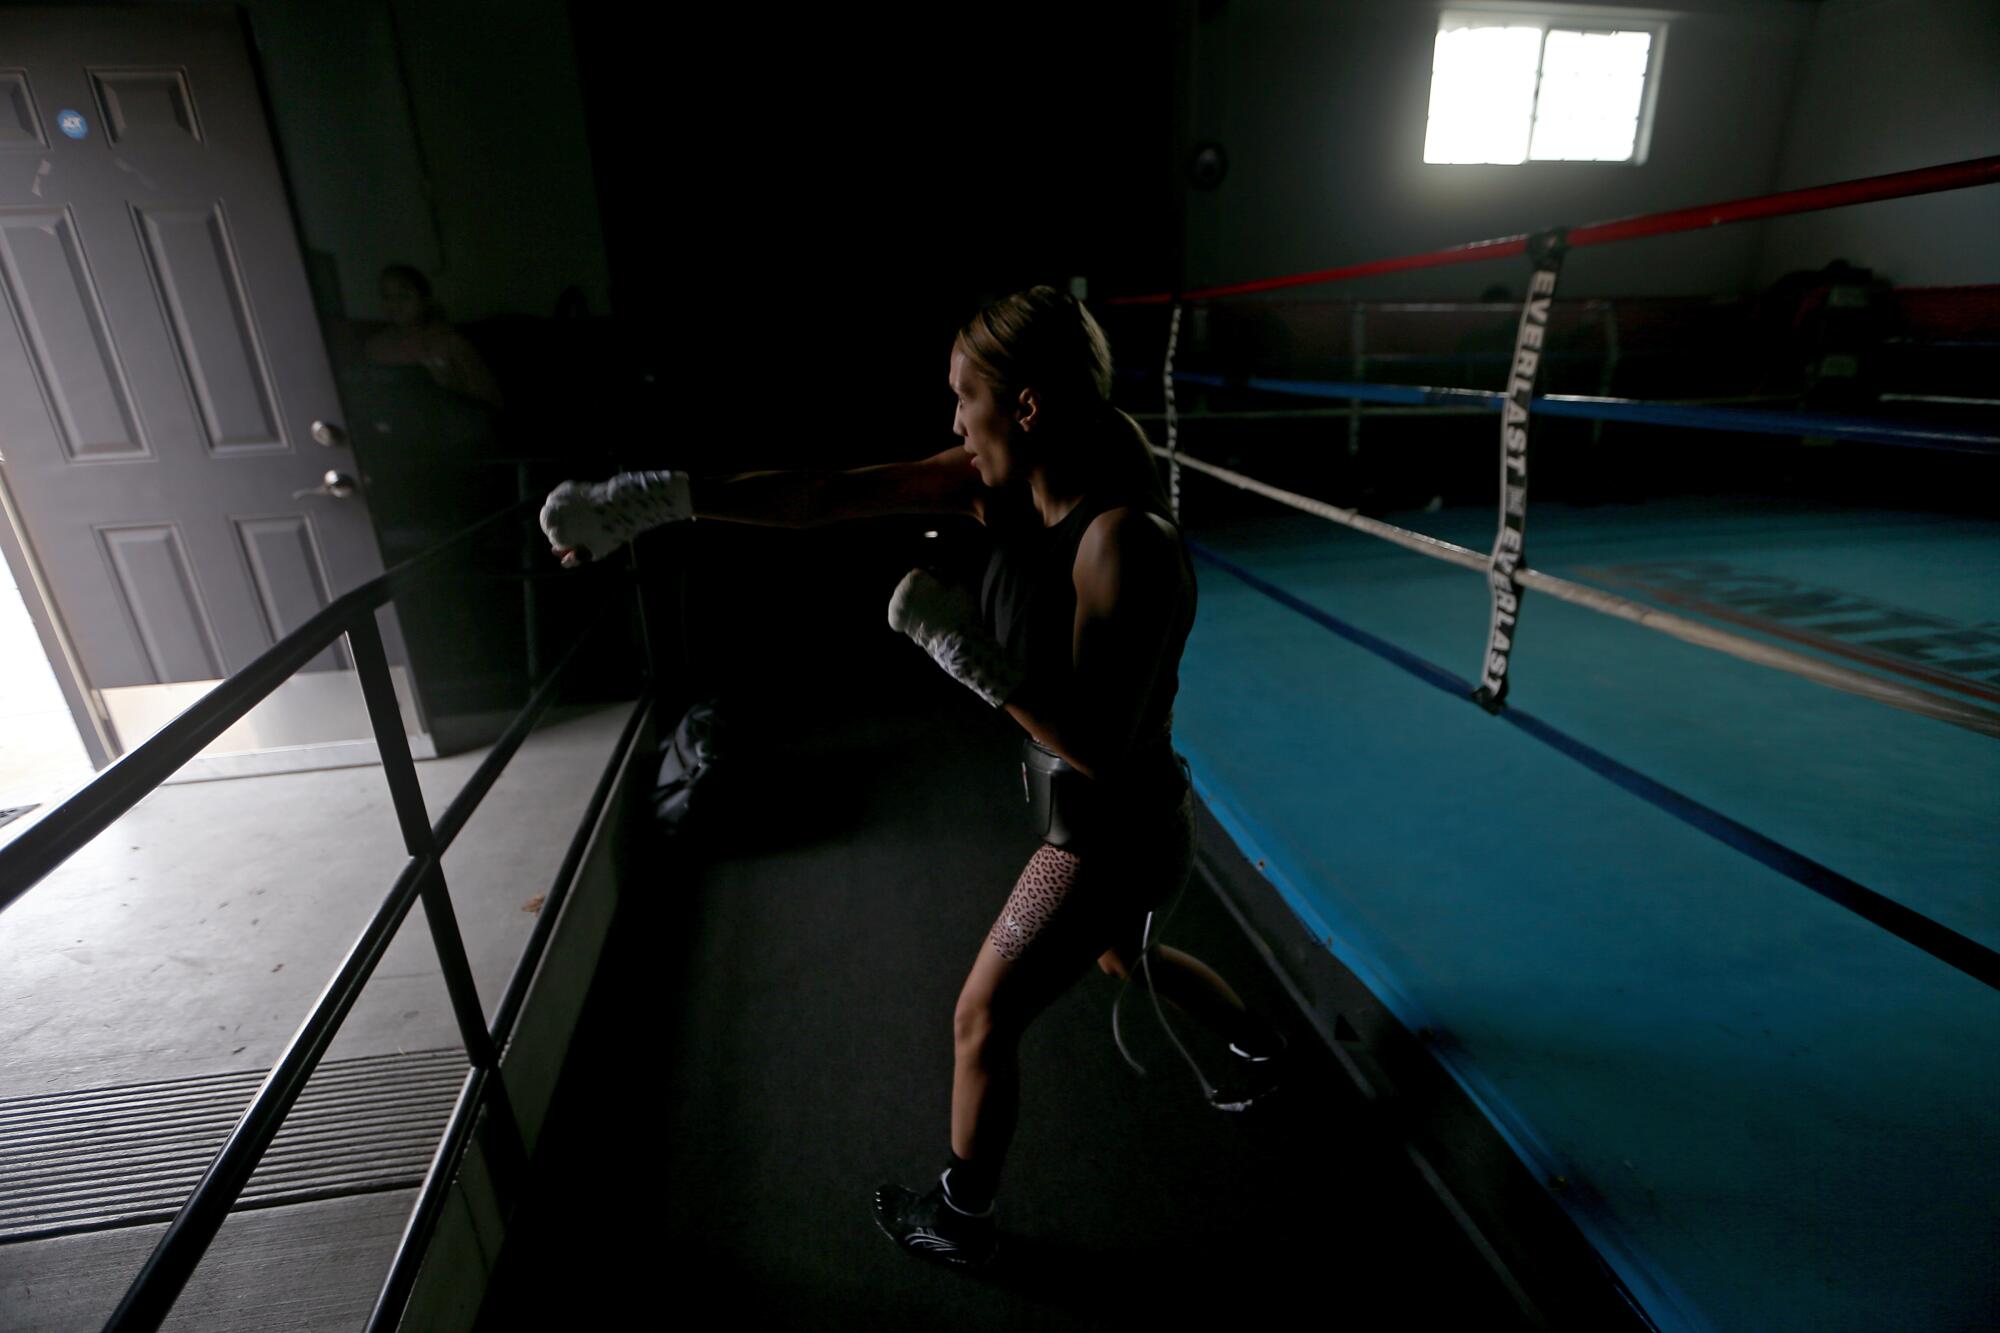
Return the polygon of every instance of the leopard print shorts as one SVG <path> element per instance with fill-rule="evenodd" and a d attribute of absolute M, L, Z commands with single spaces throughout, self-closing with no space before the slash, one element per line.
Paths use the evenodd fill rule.
<path fill-rule="evenodd" d="M 1000 958 L 1015 961 L 1058 920 L 1102 941 L 1097 950 L 1128 946 L 1136 953 L 1147 913 L 1165 904 L 1186 882 L 1192 870 L 1195 841 L 1192 790 L 1187 790 L 1171 815 L 1126 839 L 1120 847 L 1083 854 L 1042 844 L 1029 860 L 987 938 Z"/>

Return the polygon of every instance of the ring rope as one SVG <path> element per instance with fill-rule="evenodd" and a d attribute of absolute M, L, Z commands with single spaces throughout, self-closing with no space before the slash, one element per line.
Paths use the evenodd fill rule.
<path fill-rule="evenodd" d="M 1832 438 L 1989 455 L 2000 454 L 2000 437 L 1990 433 L 1846 415 L 1707 406 L 1578 395 L 1535 395 L 1533 409 L 1543 415 L 1742 432 Z M 1500 391 L 1264 377 L 1239 377 L 1184 371 L 1175 377 L 1179 382 L 1217 389 L 1244 389 L 1294 397 L 1430 406 L 1454 405 L 1495 412 L 1505 409 L 1508 396 Z"/>
<path fill-rule="evenodd" d="M 2000 713 L 1896 683 L 1803 654 L 1708 626 L 1592 586 L 1523 567 L 1514 574 L 1518 585 L 1762 666 L 1782 670 L 1841 691 L 2000 739 Z M 1491 562 L 1487 555 L 1265 483 L 1180 452 L 1177 461 L 1234 487 L 1466 569 L 1486 573 Z M 1148 443 L 1153 453 L 1165 457 L 1165 449 Z"/>
<path fill-rule="evenodd" d="M 1351 408 L 1289 408 L 1283 409 L 1228 411 L 1177 411 L 1177 422 L 1239 421 L 1345 420 L 1353 413 Z M 1489 414 L 1493 409 L 1485 405 L 1461 406 L 1381 406 L 1361 409 L 1366 417 L 1472 416 Z M 1796 395 L 1744 395 L 1651 401 L 1657 405 L 1692 406 L 1795 401 Z M 1164 421 L 1164 413 L 1130 413 L 1134 420 L 1141 422 Z M 1884 394 L 1885 400 L 1896 396 Z"/>
<path fill-rule="evenodd" d="M 1584 225 L 1569 230 L 1568 246 L 1578 248 L 1883 200 L 2000 183 L 2000 154 L 1867 178 Z M 1372 275 L 1522 255 L 1528 251 L 1530 236 L 1518 235 L 1473 242 L 1427 253 L 1373 261 L 1362 264 L 1182 292 L 1110 298 L 1108 305 L 1156 305 L 1269 291 L 1359 278 Z"/>

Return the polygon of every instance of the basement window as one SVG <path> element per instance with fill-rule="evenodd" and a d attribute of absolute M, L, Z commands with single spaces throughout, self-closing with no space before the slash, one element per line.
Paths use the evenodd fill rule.
<path fill-rule="evenodd" d="M 1646 156 L 1666 24 L 1662 21 L 1598 18 L 1585 12 L 1446 11 L 1441 15 L 1435 48 L 1424 162 L 1434 164 L 1511 164 L 1550 160 L 1642 163 Z"/>

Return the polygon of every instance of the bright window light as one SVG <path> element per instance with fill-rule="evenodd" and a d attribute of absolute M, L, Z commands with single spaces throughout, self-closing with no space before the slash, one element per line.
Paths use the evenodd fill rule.
<path fill-rule="evenodd" d="M 1546 160 L 1627 161 L 1634 152 L 1652 34 L 1628 31 L 1584 32 L 1549 30 L 1544 47 L 1530 158 Z"/>
<path fill-rule="evenodd" d="M 1526 159 L 1535 101 L 1537 72 L 1543 39 L 1542 29 L 1530 26 L 1464 26 L 1449 30 L 1441 27 L 1436 41 L 1425 161 L 1431 163 L 1520 163 Z"/>
<path fill-rule="evenodd" d="M 1565 28 L 1531 17 L 1447 12 L 1441 19 L 1436 42 L 1424 161 L 1442 164 L 1518 164 L 1530 160 L 1634 161 L 1640 157 L 1648 78 L 1657 67 L 1655 30 Z"/>

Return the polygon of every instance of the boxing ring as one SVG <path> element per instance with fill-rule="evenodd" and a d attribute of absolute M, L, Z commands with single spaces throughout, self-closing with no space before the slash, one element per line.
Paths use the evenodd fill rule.
<path fill-rule="evenodd" d="M 611 715 L 520 951 L 488 977 L 489 1012 L 443 878 L 444 856 L 551 706 L 577 643 L 433 820 L 401 745 L 373 614 L 418 575 L 420 560 L 344 597 L 0 853 L 1 908 L 95 838 L 265 691 L 341 634 L 357 636 L 384 756 L 383 854 L 396 865 L 310 1013 L 267 1060 L 221 1056 L 213 1139 L 160 1167 L 152 1214 L 91 1214 L 96 1174 L 58 1180 L 72 1213 L 26 1246 L 109 1238 L 120 1246 L 78 1298 L 118 1327 L 201 1326 L 313 1286 L 376 1327 L 491 1327 L 573 1318 L 585 1289 L 607 1309 L 719 1288 L 753 1323 L 759 1304 L 828 1326 L 1103 1327 L 1341 1300 L 1341 1277 L 1388 1295 L 1408 1323 L 1493 1328 L 1984 1328 L 2000 1291 L 2000 529 L 1990 400 L 1934 392 L 1881 395 L 1899 414 L 1805 412 L 1753 387 L 1697 384 L 1676 402 L 1618 398 L 1531 301 L 1503 352 L 1458 357 L 1506 389 L 1379 381 L 1448 358 L 1365 346 L 1358 307 L 1332 360 L 1351 378 L 1247 373 L 1188 336 L 1184 316 L 1281 290 L 1403 268 L 1531 255 L 2000 180 L 2000 158 L 1106 308 L 1147 322 L 1112 330 L 1126 363 L 1163 359 L 1131 382 L 1158 386 L 1159 447 L 1199 562 L 1201 608 L 1181 668 L 1176 737 L 1204 802 L 1205 886 L 1165 928 L 1273 1012 L 1267 939 L 1304 945 L 1355 980 L 1325 1035 L 1389 1062 L 1390 1025 L 1406 1033 L 1617 1282 L 1576 1300 L 1505 1270 L 1542 1236 L 1475 1235 L 1309 1061 L 1262 1118 L 1219 1129 L 1209 1108 L 1132 1080 L 1104 1037 L 1109 996 L 1079 986 L 1038 1025 L 1012 1205 L 1028 1260 L 1013 1286 L 933 1285 L 868 1224 L 857 1180 L 933 1153 L 958 980 L 939 942 L 981 938 L 991 903 L 963 884 L 1006 883 L 1020 866 L 1018 839 L 993 815 L 1015 798 L 1017 732 L 895 641 L 883 672 L 832 710 L 787 674 L 752 846 L 702 866 L 633 850 L 653 750 L 653 701 Z M 214 1277 L 234 1235 L 293 1224 L 282 1124 L 312 1135 L 331 1113 L 312 1094 L 316 1069 L 347 1087 L 388 1063 L 321 1061 L 419 902 L 434 955 L 439 1034 L 420 1056 L 428 1119 L 370 1216 L 379 1230 L 364 1283 L 334 1292 L 329 1257 L 368 1248 L 339 1227 L 304 1228 L 281 1249 L 235 1253 L 254 1281 Z M 1595 506 L 1535 498 L 1545 418 L 1591 422 L 1590 450 L 1625 448 L 1641 430 L 1658 466 L 1711 466 L 1804 436 L 1816 465 L 1951 468 L 1964 513 L 1766 496 Z M 1458 421 L 1481 431 L 1479 474 L 1510 500 L 1368 512 L 1327 499 L 1323 463 L 1374 456 L 1366 422 Z M 12 1099 L 38 1132 L 87 1134 L 62 1093 Z M 1641 353 L 1611 302 L 1579 303 L 1614 359 Z M 1286 929 L 1249 928 L 1222 866 Z M 610 615 L 638 586 L 614 570 L 596 615 Z M 1255 433 L 1305 428 L 1324 458 Z"/>
<path fill-rule="evenodd" d="M 1945 421 L 1536 393 L 1536 355 L 1562 249 L 2000 181 L 2000 157 L 1282 278 L 1109 302 L 1116 317 L 1152 309 L 1161 369 L 1127 379 L 1157 385 L 1172 487 L 1200 563 L 1202 608 L 1184 660 L 1175 731 L 1204 802 L 1308 934 L 1371 990 L 1468 1095 L 1659 1328 L 1984 1328 L 2000 1306 L 2000 1122 L 1991 1091 L 2000 1047 L 2000 520 L 1877 505 L 1691 496 L 1634 508 L 1535 502 L 1532 437 L 1545 417 L 1644 424 L 1647 454 L 1669 468 L 1693 431 L 1732 431 L 1746 452 L 1788 435 L 1829 441 L 1845 464 L 1890 469 L 1912 450 L 1949 451 L 1962 484 L 1991 497 L 2000 438 L 1993 416 Z M 1369 274 L 1529 254 L 1538 261 L 1503 392 L 1211 372 L 1180 350 L 1184 311 Z M 1311 399 L 1457 412 L 1487 414 L 1501 446 L 1500 504 L 1370 517 L 1217 460 L 1256 452 L 1259 424 Z M 1235 407 L 1180 413 L 1190 393 L 1216 394 Z M 1125 365 L 1138 356 L 1134 321 L 1113 332 Z M 1289 472 L 1309 463 L 1267 448 Z M 1330 455 L 1346 423 L 1327 422 Z"/>

